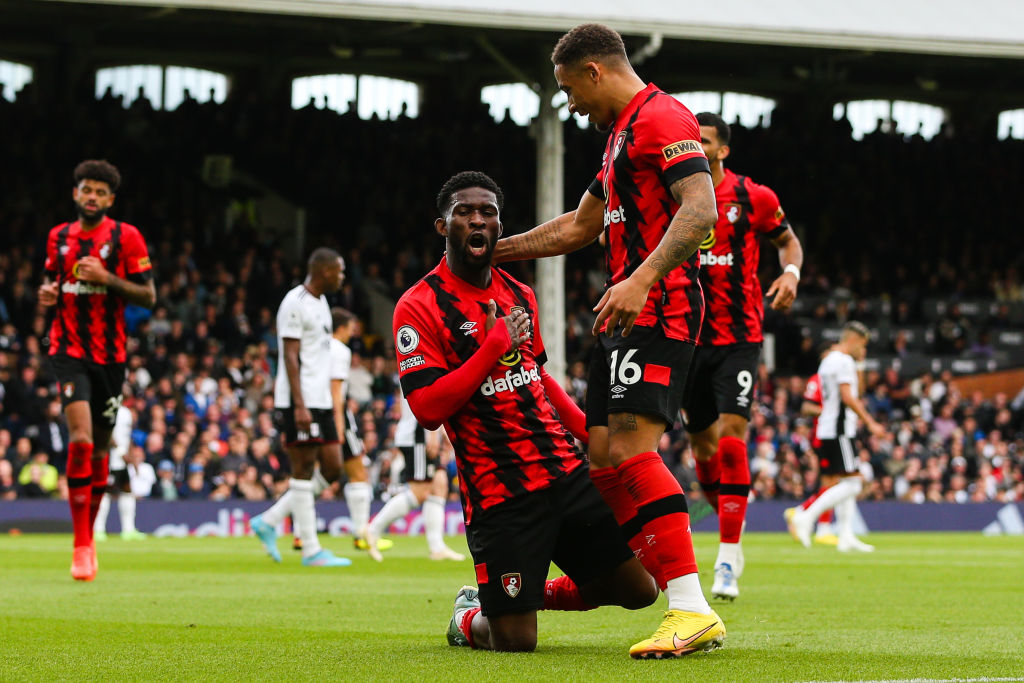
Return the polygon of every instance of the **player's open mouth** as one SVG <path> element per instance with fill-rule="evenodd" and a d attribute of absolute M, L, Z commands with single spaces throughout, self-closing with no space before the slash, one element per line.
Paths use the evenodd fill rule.
<path fill-rule="evenodd" d="M 488 244 L 488 240 L 483 232 L 473 232 L 467 240 L 467 246 L 470 253 L 474 256 L 483 256 L 486 252 Z"/>

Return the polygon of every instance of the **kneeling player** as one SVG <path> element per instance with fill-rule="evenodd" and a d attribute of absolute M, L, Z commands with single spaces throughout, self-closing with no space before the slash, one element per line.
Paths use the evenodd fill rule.
<path fill-rule="evenodd" d="M 397 306 L 393 324 L 402 388 L 417 419 L 428 430 L 444 424 L 455 448 L 469 546 L 474 558 L 478 588 L 465 587 L 459 592 L 448 631 L 449 644 L 505 651 L 531 651 L 537 644 L 537 609 L 582 609 L 611 604 L 637 610 L 656 601 L 656 584 L 627 546 L 612 513 L 590 481 L 585 458 L 575 450 L 570 434 L 586 439 L 584 416 L 557 382 L 544 371 L 545 351 L 535 321 L 537 306 L 534 292 L 492 265 L 493 250 L 502 228 L 499 217 L 504 195 L 493 180 L 480 172 L 463 172 L 446 181 L 438 196 L 436 230 L 446 238 L 446 254 L 438 266 L 403 295 Z M 552 560 L 567 574 L 563 578 L 545 581 Z"/>

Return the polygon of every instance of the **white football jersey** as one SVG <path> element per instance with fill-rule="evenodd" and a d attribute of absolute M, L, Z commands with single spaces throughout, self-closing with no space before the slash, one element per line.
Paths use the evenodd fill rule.
<path fill-rule="evenodd" d="M 131 444 L 132 430 L 132 412 L 127 408 L 121 405 L 117 411 L 111 437 L 111 444 L 109 452 L 109 470 L 122 470 L 126 468 L 125 459 Z"/>
<path fill-rule="evenodd" d="M 330 390 L 331 364 L 330 345 L 332 320 L 326 296 L 314 297 L 302 284 L 292 289 L 284 298 L 277 313 L 278 364 L 274 391 L 276 408 L 291 408 L 292 398 L 284 358 L 284 339 L 298 339 L 300 343 L 299 359 L 300 363 L 300 385 L 305 406 L 310 409 L 331 409 L 332 405 Z"/>
<path fill-rule="evenodd" d="M 834 350 L 823 359 L 817 371 L 821 381 L 822 403 L 822 411 L 819 418 L 816 433 L 819 439 L 835 439 L 841 436 L 852 437 L 856 436 L 857 414 L 842 402 L 840 391 L 840 384 L 849 384 L 854 397 L 859 396 L 858 376 L 854 359 L 846 353 Z"/>

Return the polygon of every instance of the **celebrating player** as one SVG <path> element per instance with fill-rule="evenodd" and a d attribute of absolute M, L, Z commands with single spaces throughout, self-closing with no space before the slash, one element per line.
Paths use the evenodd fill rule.
<path fill-rule="evenodd" d="M 436 229 L 446 240 L 446 253 L 440 264 L 402 296 L 396 307 L 393 324 L 401 384 L 413 413 L 426 430 L 444 425 L 455 449 L 469 546 L 474 559 L 478 589 L 467 586 L 459 591 L 448 631 L 449 644 L 505 651 L 531 651 L 537 644 L 537 609 L 587 609 L 598 605 L 615 604 L 634 609 L 650 605 L 657 597 L 656 585 L 624 542 L 612 514 L 589 481 L 584 456 L 576 451 L 570 434 L 586 440 L 584 415 L 543 367 L 547 355 L 535 324 L 537 305 L 533 291 L 491 265 L 493 250 L 501 230 L 502 192 L 490 177 L 478 172 L 463 172 L 449 179 L 438 194 Z M 546 582 L 552 560 L 567 574 Z"/>
<path fill-rule="evenodd" d="M 138 531 L 135 526 L 136 500 L 131 490 L 129 475 L 125 458 L 131 445 L 133 414 L 126 406 L 120 406 L 116 415 L 109 452 L 109 467 L 108 486 L 102 498 L 93 527 L 93 535 L 96 540 L 103 541 L 107 539 L 106 526 L 111 499 L 116 499 L 121 526 L 121 538 L 125 540 L 140 540 L 146 538 L 146 534 Z"/>
<path fill-rule="evenodd" d="M 820 441 L 819 458 L 823 491 L 811 505 L 792 514 L 789 521 L 796 537 L 805 547 L 810 547 L 812 526 L 825 510 L 835 508 L 838 528 L 838 550 L 845 552 L 851 551 L 870 552 L 875 548 L 855 538 L 853 531 L 853 521 L 856 511 L 856 499 L 862 489 L 862 482 L 857 466 L 852 440 L 857 430 L 857 417 L 861 418 L 871 433 L 878 436 L 884 435 L 885 430 L 868 412 L 860 400 L 858 391 L 859 381 L 855 358 L 862 358 L 869 339 L 869 331 L 861 322 L 851 321 L 845 325 L 839 343 L 823 359 L 818 371 L 820 379 L 823 402 L 815 433 Z"/>
<path fill-rule="evenodd" d="M 40 304 L 56 308 L 49 336 L 49 351 L 53 370 L 58 379 L 69 431 L 67 475 L 74 541 L 71 574 L 75 580 L 92 581 L 98 569 L 92 528 L 108 481 L 108 447 L 122 397 L 126 355 L 125 303 L 130 303 L 151 308 L 157 299 L 145 240 L 135 226 L 107 217 L 122 179 L 117 168 L 104 160 L 86 160 L 75 167 L 73 196 L 79 220 L 55 226 L 48 235 L 44 282 L 37 291 Z"/>
<path fill-rule="evenodd" d="M 277 316 L 279 358 L 274 390 L 274 399 L 277 417 L 293 472 L 288 491 L 267 511 L 252 518 L 250 526 L 273 559 L 280 563 L 276 528 L 290 512 L 293 516 L 302 542 L 302 564 L 306 566 L 329 567 L 347 566 L 352 562 L 321 547 L 317 536 L 313 470 L 318 462 L 325 485 L 339 479 L 342 465 L 337 429 L 332 411 L 332 398 L 330 390 L 330 344 L 332 318 L 325 294 L 339 291 L 344 277 L 344 261 L 336 251 L 321 247 L 309 256 L 306 281 L 288 292 L 281 303 Z"/>
<path fill-rule="evenodd" d="M 381 562 L 383 558 L 380 551 L 381 536 L 393 522 L 406 516 L 411 510 L 423 506 L 424 530 L 431 560 L 463 561 L 465 556 L 450 549 L 444 541 L 445 504 L 449 485 L 447 472 L 440 464 L 442 430 L 425 430 L 417 421 L 404 395 L 400 395 L 401 414 L 395 429 L 394 444 L 401 451 L 404 461 L 401 477 L 405 487 L 388 501 L 371 522 L 365 535 L 370 556 Z"/>
<path fill-rule="evenodd" d="M 803 258 L 801 244 L 793 232 L 773 190 L 725 168 L 723 162 L 729 155 L 731 130 L 719 114 L 703 113 L 697 115 L 703 149 L 708 159 L 715 188 L 718 220 L 701 247 L 700 281 L 705 297 L 705 315 L 692 371 L 691 390 L 684 405 L 697 466 L 698 479 L 706 497 L 719 515 L 720 543 L 711 595 L 732 600 L 739 596 L 738 579 L 744 568 L 740 541 L 751 483 L 746 438 L 762 341 L 763 306 L 761 285 L 757 276 L 760 248 L 758 236 L 768 237 L 778 250 L 782 274 L 772 283 L 767 292 L 773 309 L 787 312 L 795 299 Z"/>
<path fill-rule="evenodd" d="M 631 68 L 620 34 L 600 24 L 583 24 L 561 37 L 552 55 L 556 80 L 568 97 L 570 112 L 587 116 L 601 131 L 610 131 L 602 167 L 577 209 L 498 244 L 495 261 L 544 257 L 570 252 L 593 242 L 603 231 L 609 285 L 596 307 L 595 334 L 602 333 L 591 357 L 586 412 L 590 436 L 591 477 L 627 534 L 632 549 L 667 593 L 670 608 L 660 628 L 649 638 L 634 645 L 629 652 L 635 658 L 675 657 L 717 646 L 724 640 L 725 628 L 702 594 L 693 549 L 687 504 L 681 488 L 656 451 L 662 433 L 677 420 L 705 307 L 698 278 L 698 246 L 706 238 L 716 218 L 714 190 L 696 119 L 682 104 L 652 84 L 645 84 Z"/>

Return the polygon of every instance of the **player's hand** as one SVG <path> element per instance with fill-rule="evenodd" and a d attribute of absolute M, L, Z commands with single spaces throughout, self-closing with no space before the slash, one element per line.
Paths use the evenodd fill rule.
<path fill-rule="evenodd" d="M 41 305 L 47 307 L 55 305 L 57 303 L 58 293 L 58 286 L 56 282 L 52 282 L 41 285 L 37 291 L 38 300 Z"/>
<path fill-rule="evenodd" d="M 885 436 L 887 432 L 885 428 L 878 422 L 872 419 L 867 425 L 869 432 L 874 436 L 881 438 Z"/>
<path fill-rule="evenodd" d="M 296 430 L 299 432 L 309 433 L 312 421 L 312 416 L 310 410 L 305 407 L 295 407 L 294 412 Z"/>
<path fill-rule="evenodd" d="M 770 307 L 774 310 L 785 312 L 789 311 L 797 295 L 798 281 L 797 277 L 791 272 L 783 272 L 772 284 L 766 293 L 767 298 L 775 297 L 771 302 Z"/>
<path fill-rule="evenodd" d="M 501 319 L 506 326 L 511 341 L 508 352 L 516 350 L 520 345 L 528 340 L 530 335 L 530 323 L 528 315 L 523 310 L 516 310 Z M 488 303 L 488 311 L 485 326 L 485 331 L 490 331 L 497 322 L 497 307 L 495 302 L 492 298 Z"/>
<path fill-rule="evenodd" d="M 599 335 L 603 323 L 607 320 L 606 335 L 611 337 L 619 325 L 623 326 L 622 337 L 626 337 L 630 334 L 634 323 L 646 304 L 649 288 L 632 278 L 627 278 L 607 290 L 593 310 L 597 315 L 592 331 L 593 336 Z"/>
<path fill-rule="evenodd" d="M 108 284 L 109 273 L 100 259 L 94 256 L 86 256 L 79 260 L 76 265 L 76 276 L 79 280 L 90 283 L 103 284 Z"/>

